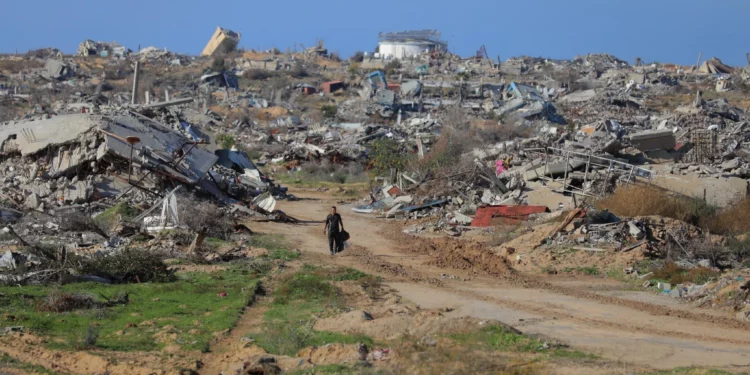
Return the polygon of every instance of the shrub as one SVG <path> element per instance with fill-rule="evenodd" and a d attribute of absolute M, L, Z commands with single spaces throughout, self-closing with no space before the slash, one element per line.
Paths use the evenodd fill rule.
<path fill-rule="evenodd" d="M 716 212 L 716 208 L 697 198 L 681 197 L 672 195 L 659 189 L 645 186 L 630 185 L 616 189 L 614 194 L 598 201 L 595 206 L 600 209 L 608 209 L 616 215 L 627 217 L 657 215 L 672 218 L 696 225 L 709 222 Z"/>
<path fill-rule="evenodd" d="M 409 159 L 408 155 L 401 151 L 401 147 L 399 143 L 389 138 L 383 138 L 373 142 L 372 145 L 369 157 L 369 168 L 376 174 L 390 173 L 391 168 L 400 171 L 404 169 Z"/>
<path fill-rule="evenodd" d="M 129 248 L 107 255 L 96 254 L 90 258 L 82 259 L 79 262 L 78 273 L 85 275 L 91 275 L 108 278 L 113 278 L 118 281 L 126 283 L 141 282 L 159 282 L 172 281 L 174 277 L 173 273 L 169 270 L 167 264 L 164 263 L 164 258 L 161 254 L 143 249 L 137 249 Z"/>
<path fill-rule="evenodd" d="M 308 76 L 308 74 L 304 66 L 301 61 L 298 60 L 289 72 L 290 75 L 295 78 L 303 78 Z"/>
<path fill-rule="evenodd" d="M 234 221 L 214 204 L 210 202 L 198 199 L 191 195 L 181 195 L 178 199 L 178 215 L 182 223 L 195 232 L 199 232 L 205 229 L 207 237 L 213 237 L 222 240 L 228 240 L 230 235 L 234 230 Z"/>
<path fill-rule="evenodd" d="M 349 60 L 354 63 L 360 63 L 364 61 L 364 53 L 361 51 L 356 51 L 350 58 Z"/>
<path fill-rule="evenodd" d="M 250 80 L 263 80 L 277 76 L 276 73 L 272 71 L 261 69 L 251 69 L 243 72 L 243 77 Z"/>
<path fill-rule="evenodd" d="M 402 65 L 400 61 L 396 59 L 394 59 L 389 62 L 389 63 L 385 65 L 385 72 L 387 75 L 391 75 L 395 73 L 400 69 L 401 69 Z"/>
<path fill-rule="evenodd" d="M 322 114 L 325 119 L 330 119 L 335 118 L 335 117 L 337 113 L 337 106 L 335 105 L 323 105 L 322 104 L 321 109 Z"/>
<path fill-rule="evenodd" d="M 46 312 L 53 312 L 58 313 L 82 309 L 89 309 L 95 306 L 95 301 L 93 297 L 88 295 L 80 294 L 65 293 L 57 291 L 54 291 L 45 298 L 37 302 L 35 307 L 37 311 Z"/>
<path fill-rule="evenodd" d="M 360 67 L 360 63 L 352 63 L 347 69 L 348 74 L 353 77 L 357 75 Z"/>
<path fill-rule="evenodd" d="M 220 134 L 216 139 L 217 142 L 222 149 L 230 149 L 236 144 L 236 140 L 235 139 L 232 135 L 226 134 Z"/>
<path fill-rule="evenodd" d="M 675 285 L 687 282 L 692 282 L 698 284 L 703 284 L 719 276 L 721 273 L 708 268 L 699 267 L 691 270 L 684 269 L 672 262 L 668 262 L 661 268 L 653 268 L 652 270 L 654 279 L 663 280 Z"/>

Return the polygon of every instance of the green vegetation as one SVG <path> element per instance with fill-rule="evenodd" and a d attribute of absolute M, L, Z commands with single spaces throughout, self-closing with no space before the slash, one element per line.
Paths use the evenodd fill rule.
<path fill-rule="evenodd" d="M 216 248 L 222 247 L 225 246 L 231 246 L 231 243 L 227 241 L 217 238 L 213 237 L 209 237 L 205 239 L 205 243 L 210 246 Z"/>
<path fill-rule="evenodd" d="M 97 254 L 89 258 L 82 258 L 78 263 L 78 273 L 86 275 L 94 275 L 109 278 L 113 277 L 122 282 L 128 283 L 155 282 L 165 282 L 174 280 L 174 276 L 163 260 L 163 256 L 156 252 L 148 250 L 135 248 L 127 248 L 116 253 L 108 255 Z"/>
<path fill-rule="evenodd" d="M 598 359 L 596 356 L 577 351 L 573 351 L 561 348 L 552 348 L 548 349 L 544 342 L 538 339 L 518 333 L 504 326 L 492 324 L 474 332 L 447 335 L 449 338 L 462 345 L 466 346 L 470 349 L 489 351 L 514 352 L 528 353 L 541 352 L 547 353 L 554 357 L 577 359 Z"/>
<path fill-rule="evenodd" d="M 132 219 L 139 215 L 139 210 L 122 202 L 120 202 L 115 205 L 105 210 L 95 217 L 94 221 L 106 228 L 110 228 L 118 223 L 118 216 L 125 220 Z"/>
<path fill-rule="evenodd" d="M 389 173 L 392 168 L 400 171 L 404 169 L 409 159 L 408 155 L 401 152 L 401 148 L 399 143 L 389 138 L 382 138 L 382 139 L 372 142 L 370 154 L 369 166 L 375 175 Z"/>
<path fill-rule="evenodd" d="M 543 343 L 535 338 L 516 333 L 506 327 L 499 325 L 490 325 L 479 330 L 472 332 L 448 335 L 448 337 L 461 344 L 476 349 L 492 351 L 521 352 L 535 352 L 543 350 Z"/>
<path fill-rule="evenodd" d="M 116 351 L 149 351 L 173 343 L 188 349 L 206 350 L 215 333 L 230 329 L 239 317 L 244 307 L 253 300 L 259 281 L 250 277 L 251 273 L 247 268 L 235 267 L 228 270 L 211 273 L 181 273 L 176 281 L 168 283 L 150 283 L 115 285 L 108 285 L 92 283 L 56 286 L 0 286 L 0 315 L 14 317 L 13 325 L 22 325 L 33 333 L 48 336 L 51 348 L 72 349 L 87 347 Z M 37 311 L 36 306 L 54 293 L 79 293 L 83 292 L 100 302 L 126 293 L 130 298 L 127 304 L 57 313 Z"/>
<path fill-rule="evenodd" d="M 567 273 L 573 273 L 582 274 L 590 276 L 597 276 L 601 275 L 601 271 L 596 267 L 565 267 L 562 272 Z"/>
<path fill-rule="evenodd" d="M 282 236 L 277 234 L 256 234 L 251 237 L 251 245 L 255 247 L 264 248 L 268 251 L 268 258 L 273 259 L 280 259 L 286 261 L 291 261 L 300 257 L 300 253 L 297 251 L 289 249 L 288 244 Z"/>
<path fill-rule="evenodd" d="M 355 344 L 363 343 L 372 346 L 372 339 L 363 335 L 353 335 L 313 330 L 316 320 L 328 314 L 342 310 L 344 302 L 340 290 L 329 281 L 337 279 L 352 280 L 366 277 L 366 275 L 352 269 L 336 270 L 320 268 L 306 265 L 298 272 L 287 276 L 274 291 L 271 305 L 264 315 L 264 331 L 250 335 L 260 347 L 273 354 L 286 355 L 295 355 L 300 349 L 310 346 L 317 346 L 333 343 Z"/>
<path fill-rule="evenodd" d="M 0 353 L 0 369 L 12 369 L 25 371 L 33 373 L 41 374 L 54 375 L 63 375 L 63 373 L 51 371 L 41 366 L 25 363 L 19 361 L 11 357 L 4 353 Z"/>
<path fill-rule="evenodd" d="M 335 117 L 337 113 L 337 106 L 335 105 L 322 105 L 321 107 L 321 111 L 324 118 L 329 119 L 335 118 Z"/>
<path fill-rule="evenodd" d="M 219 146 L 223 149 L 230 149 L 236 144 L 236 140 L 235 139 L 232 135 L 226 134 L 221 134 L 216 137 L 216 140 Z"/>
<path fill-rule="evenodd" d="M 344 185 L 348 188 L 344 190 L 344 195 L 351 195 L 358 196 L 362 190 L 366 190 L 369 177 L 363 170 L 355 171 L 351 173 L 346 170 L 336 170 L 332 172 L 318 170 L 314 170 L 310 164 L 306 164 L 304 170 L 278 174 L 273 177 L 277 182 L 286 185 L 293 185 L 308 188 L 338 188 Z"/>
<path fill-rule="evenodd" d="M 668 282 L 675 285 L 687 282 L 691 282 L 697 284 L 704 284 L 707 282 L 714 280 L 721 275 L 721 272 L 708 268 L 698 267 L 694 269 L 684 269 L 672 262 L 668 262 L 662 267 L 653 267 L 651 270 L 654 274 L 651 280 Z"/>

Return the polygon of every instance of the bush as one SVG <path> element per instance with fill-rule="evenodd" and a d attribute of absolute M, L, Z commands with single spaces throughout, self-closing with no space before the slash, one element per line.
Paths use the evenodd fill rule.
<path fill-rule="evenodd" d="M 712 233 L 736 235 L 750 232 L 750 199 L 744 198 L 737 202 L 728 206 L 724 209 L 718 212 L 712 220 L 708 220 L 704 223 L 706 228 L 710 230 Z"/>
<path fill-rule="evenodd" d="M 392 75 L 398 71 L 400 69 L 401 69 L 402 65 L 400 61 L 396 59 L 394 59 L 389 62 L 389 63 L 385 65 L 385 73 L 388 75 Z"/>
<path fill-rule="evenodd" d="M 349 59 L 350 61 L 354 63 L 360 63 L 364 61 L 364 53 L 361 51 L 356 51 Z"/>
<path fill-rule="evenodd" d="M 207 237 L 213 237 L 222 240 L 229 240 L 230 235 L 234 230 L 234 221 L 214 204 L 210 202 L 198 199 L 191 195 L 181 195 L 178 199 L 178 213 L 181 223 L 185 225 L 193 231 L 197 233 L 205 229 Z"/>
<path fill-rule="evenodd" d="M 230 149 L 236 144 L 236 140 L 235 139 L 232 135 L 226 134 L 221 134 L 217 136 L 216 140 L 219 145 L 222 149 Z"/>
<path fill-rule="evenodd" d="M 376 174 L 388 174 L 392 168 L 398 171 L 403 171 L 409 159 L 409 156 L 401 150 L 399 143 L 389 138 L 383 138 L 373 142 L 372 145 L 369 157 L 369 168 Z"/>
<path fill-rule="evenodd" d="M 715 280 L 721 273 L 708 268 L 699 267 L 691 270 L 684 269 L 672 262 L 668 262 L 661 268 L 653 268 L 651 272 L 654 272 L 653 278 L 659 280 L 664 280 L 674 285 L 690 282 L 697 284 L 703 284 L 711 280 Z"/>
<path fill-rule="evenodd" d="M 44 312 L 53 312 L 58 313 L 82 309 L 89 309 L 95 306 L 95 301 L 93 297 L 88 295 L 67 293 L 62 293 L 58 291 L 53 291 L 44 299 L 37 301 L 35 308 L 37 311 Z"/>
<path fill-rule="evenodd" d="M 262 69 L 251 69 L 243 72 L 243 77 L 250 80 L 263 80 L 277 76 L 276 72 L 271 71 Z"/>
<path fill-rule="evenodd" d="M 90 258 L 82 259 L 79 262 L 78 272 L 83 275 L 92 275 L 107 278 L 113 278 L 118 281 L 126 283 L 143 282 L 164 282 L 174 280 L 174 275 L 168 268 L 167 264 L 164 263 L 164 256 L 154 252 L 143 249 L 134 249 L 130 248 L 108 255 L 95 255 Z"/>
<path fill-rule="evenodd" d="M 357 75 L 359 71 L 360 65 L 360 63 L 352 63 L 347 69 L 347 71 L 351 77 L 353 77 Z"/>
<path fill-rule="evenodd" d="M 325 105 L 321 106 L 321 112 L 324 118 L 327 119 L 331 119 L 336 117 L 337 111 L 337 106 L 335 105 Z"/>
<path fill-rule="evenodd" d="M 709 223 L 716 213 L 716 208 L 697 198 L 681 197 L 672 195 L 659 189 L 645 186 L 630 185 L 616 189 L 615 193 L 596 202 L 595 206 L 599 209 L 608 209 L 616 215 L 626 217 L 658 215 L 683 221 L 695 225 Z"/>
<path fill-rule="evenodd" d="M 289 72 L 290 76 L 294 77 L 295 78 L 303 78 L 308 76 L 308 74 L 301 61 L 298 60 Z"/>

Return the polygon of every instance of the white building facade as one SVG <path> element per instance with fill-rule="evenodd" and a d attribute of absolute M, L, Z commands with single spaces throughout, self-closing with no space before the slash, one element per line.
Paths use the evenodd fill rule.
<path fill-rule="evenodd" d="M 442 51 L 447 50 L 447 43 L 440 40 L 440 32 L 433 30 L 419 30 L 417 31 L 409 31 L 394 33 L 380 33 L 379 38 L 378 51 L 380 56 L 384 58 L 401 59 L 409 58 L 437 50 Z"/>

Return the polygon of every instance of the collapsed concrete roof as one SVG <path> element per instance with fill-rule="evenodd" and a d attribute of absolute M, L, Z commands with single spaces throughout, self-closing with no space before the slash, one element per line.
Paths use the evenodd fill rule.
<path fill-rule="evenodd" d="M 127 137 L 137 137 L 140 141 L 133 146 L 133 159 L 136 164 L 187 184 L 196 184 L 219 159 L 212 153 L 194 145 L 192 141 L 176 131 L 146 117 L 133 112 L 125 112 L 101 115 L 87 114 L 63 115 L 41 120 L 8 123 L 0 127 L 0 151 L 5 154 L 19 153 L 23 156 L 35 154 L 49 147 L 72 145 L 66 149 L 60 148 L 50 158 L 50 174 L 58 175 L 87 161 L 99 160 L 107 154 L 130 160 L 131 146 L 127 141 Z M 98 143 L 96 138 L 103 138 L 104 142 Z M 176 160 L 180 160 L 179 164 L 171 165 Z"/>
<path fill-rule="evenodd" d="M 714 57 L 711 59 L 706 61 L 699 67 L 698 71 L 702 73 L 715 74 L 731 74 L 734 70 L 733 68 L 726 65 L 722 63 L 720 59 Z"/>

